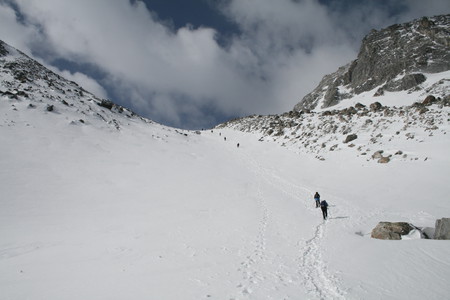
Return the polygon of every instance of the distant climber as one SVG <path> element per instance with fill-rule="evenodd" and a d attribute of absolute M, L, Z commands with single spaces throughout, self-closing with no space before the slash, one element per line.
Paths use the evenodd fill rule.
<path fill-rule="evenodd" d="M 224 141 L 226 141 L 226 137 L 224 137 Z"/>
<path fill-rule="evenodd" d="M 320 196 L 318 192 L 316 192 L 314 196 L 314 199 L 316 204 L 316 208 L 318 208 L 320 205 Z"/>
<path fill-rule="evenodd" d="M 327 210 L 328 206 L 328 202 L 327 204 L 326 200 L 322 200 L 320 204 L 321 210 L 322 210 L 323 218 L 325 221 L 328 217 Z"/>
<path fill-rule="evenodd" d="M 238 149 L 240 145 L 238 144 L 240 143 L 237 143 L 237 147 Z"/>

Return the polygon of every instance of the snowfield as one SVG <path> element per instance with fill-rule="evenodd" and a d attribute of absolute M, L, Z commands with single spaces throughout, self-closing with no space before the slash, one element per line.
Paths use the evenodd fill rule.
<path fill-rule="evenodd" d="M 30 109 L 27 99 L 14 100 L 2 95 L 0 104 L 0 299 L 97 299 L 227 299 L 446 299 L 450 293 L 450 243 L 446 241 L 419 239 L 416 233 L 401 241 L 384 241 L 370 238 L 370 232 L 379 221 L 407 221 L 418 227 L 434 227 L 436 219 L 450 216 L 450 177 L 449 134 L 417 144 L 416 155 L 428 160 L 396 160 L 386 165 L 355 158 L 350 150 L 331 153 L 324 162 L 311 155 L 302 154 L 272 142 L 259 142 L 260 135 L 227 129 L 197 133 L 177 130 L 131 118 L 118 130 L 100 118 L 86 115 L 81 123 L 78 111 L 69 107 L 64 111 L 58 106 L 55 111 L 46 111 L 44 102 Z M 317 190 L 330 205 L 330 219 L 323 222 L 320 210 L 315 208 L 313 195 Z M 442 131 L 450 132 L 448 121 Z"/>

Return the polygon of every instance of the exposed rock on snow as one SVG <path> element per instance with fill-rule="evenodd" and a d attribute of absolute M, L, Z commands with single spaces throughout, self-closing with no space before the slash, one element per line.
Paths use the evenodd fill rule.
<path fill-rule="evenodd" d="M 371 235 L 372 238 L 387 240 L 401 240 L 401 235 L 407 235 L 415 228 L 408 223 L 404 222 L 379 222 L 377 226 L 372 230 Z"/>
<path fill-rule="evenodd" d="M 344 141 L 344 143 L 349 143 L 349 142 L 354 140 L 357 139 L 357 135 L 355 134 L 352 134 L 348 135 Z"/>
<path fill-rule="evenodd" d="M 326 158 L 327 153 L 338 151 L 355 151 L 356 156 L 373 153 L 372 159 L 377 160 L 385 156 L 382 162 L 387 162 L 391 160 L 405 160 L 409 156 L 413 161 L 417 145 L 428 139 L 441 137 L 447 138 L 446 128 L 449 122 L 450 106 L 450 100 L 436 97 L 436 101 L 426 100 L 430 105 L 426 107 L 421 101 L 408 106 L 394 107 L 384 106 L 378 102 L 367 107 L 362 104 L 340 110 L 330 110 L 319 113 L 315 112 L 288 112 L 281 115 L 255 115 L 237 119 L 219 125 L 215 128 L 230 128 L 244 132 L 261 133 L 259 141 L 275 141 L 282 145 L 303 153 L 312 153 L 316 157 Z M 374 153 L 377 148 L 386 149 L 386 152 Z M 340 147 L 352 141 L 352 147 Z M 404 141 L 409 141 L 406 145 L 410 147 L 406 148 Z M 402 146 L 402 152 L 397 151 Z M 428 155 L 424 153 L 422 159 Z"/>
<path fill-rule="evenodd" d="M 310 153 L 320 160 L 326 159 L 331 152 L 344 151 L 353 151 L 356 156 L 369 160 L 365 155 L 381 148 L 386 149 L 386 154 L 377 156 L 374 160 L 382 164 L 394 160 L 428 161 L 427 153 L 418 154 L 419 144 L 430 138 L 446 138 L 450 111 L 450 52 L 448 46 L 450 42 L 450 14 L 429 19 L 425 18 L 401 25 L 394 25 L 380 31 L 373 31 L 363 40 L 360 52 L 356 60 L 332 74 L 325 76 L 317 88 L 309 94 L 289 112 L 279 115 L 260 116 L 256 115 L 233 120 L 217 126 L 217 128 L 230 128 L 246 132 L 261 133 L 260 141 L 274 141 L 284 146 L 303 153 Z M 393 156 L 401 146 L 405 154 Z M 404 140 L 408 141 L 405 148 Z"/>
<path fill-rule="evenodd" d="M 370 110 L 374 112 L 378 111 L 382 109 L 382 104 L 378 102 L 375 102 L 370 105 Z"/>
<path fill-rule="evenodd" d="M 383 157 L 382 154 L 384 152 L 383 150 L 379 150 L 375 152 L 374 153 L 372 156 L 373 159 L 381 159 Z"/>
<path fill-rule="evenodd" d="M 450 240 L 450 218 L 444 218 L 436 220 L 436 226 L 434 235 L 434 239 L 445 240 Z"/>
<path fill-rule="evenodd" d="M 431 105 L 436 102 L 436 98 L 434 96 L 430 95 L 431 96 L 427 96 L 423 102 L 422 103 L 422 104 L 427 106 Z"/>
<path fill-rule="evenodd" d="M 380 31 L 372 30 L 363 40 L 357 59 L 331 74 L 324 76 L 318 87 L 304 97 L 293 109 L 299 111 L 303 109 L 327 108 L 335 105 L 346 99 L 351 98 L 362 93 L 377 89 L 376 96 L 384 95 L 384 91 L 411 91 L 420 88 L 420 84 L 426 80 L 424 73 L 437 73 L 450 70 L 450 53 L 449 49 L 450 39 L 450 15 L 443 15 L 430 18 L 424 18 L 400 25 L 393 25 Z M 438 86 L 434 86 L 433 91 L 427 91 L 442 97 L 446 94 L 440 94 Z"/>
<path fill-rule="evenodd" d="M 381 157 L 378 161 L 378 163 L 389 163 L 390 161 L 390 157 Z"/>
<path fill-rule="evenodd" d="M 133 120 L 146 123 L 152 123 L 152 121 L 138 116 L 131 111 L 106 99 L 100 99 L 87 91 L 74 82 L 67 80 L 55 73 L 49 70 L 39 63 L 18 50 L 0 40 L 0 82 L 1 86 L 0 95 L 3 99 L 11 101 L 11 105 L 25 101 L 29 102 L 27 108 L 40 108 L 49 112 L 56 112 L 64 114 L 81 114 L 84 116 L 93 116 L 96 121 L 95 126 L 105 126 L 119 130 L 123 126 Z M 91 121 L 90 125 L 95 125 Z"/>

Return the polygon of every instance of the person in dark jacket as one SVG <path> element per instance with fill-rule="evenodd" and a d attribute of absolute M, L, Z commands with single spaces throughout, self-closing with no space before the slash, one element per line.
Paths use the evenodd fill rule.
<path fill-rule="evenodd" d="M 323 199 L 320 203 L 321 210 L 322 210 L 323 218 L 325 221 L 328 217 L 327 211 L 328 205 L 328 203 L 324 200 Z"/>
<path fill-rule="evenodd" d="M 318 208 L 320 205 L 320 196 L 318 192 L 316 192 L 314 196 L 314 199 L 316 204 L 316 208 Z"/>

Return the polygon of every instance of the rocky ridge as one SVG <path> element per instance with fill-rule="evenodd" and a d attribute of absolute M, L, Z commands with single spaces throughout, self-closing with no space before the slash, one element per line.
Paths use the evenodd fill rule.
<path fill-rule="evenodd" d="M 32 109 L 56 113 L 66 112 L 68 116 L 76 116 L 81 118 L 69 120 L 71 124 L 86 125 L 89 123 L 95 126 L 104 126 L 118 130 L 125 124 L 131 120 L 151 123 L 151 121 L 140 117 L 131 111 L 106 99 L 101 99 L 90 93 L 73 81 L 69 81 L 48 69 L 39 63 L 18 50 L 0 40 L 0 99 L 10 101 L 12 110 L 17 110 L 25 103 L 27 109 Z"/>
<path fill-rule="evenodd" d="M 362 93 L 374 90 L 374 96 L 379 96 L 387 92 L 407 91 L 411 92 L 421 88 L 420 84 L 424 82 L 429 74 L 442 72 L 450 70 L 450 15 L 443 15 L 430 18 L 426 17 L 403 24 L 396 24 L 379 31 L 373 30 L 363 39 L 357 59 L 342 67 L 332 74 L 326 75 L 315 89 L 304 97 L 294 108 L 297 112 L 305 109 L 328 108 Z M 437 87 L 427 93 L 442 97 L 447 95 Z"/>
<path fill-rule="evenodd" d="M 313 154 L 317 159 L 324 160 L 332 154 L 341 151 L 351 151 L 356 156 L 366 160 L 382 163 L 387 163 L 394 159 L 402 161 L 411 160 L 429 160 L 425 153 L 418 153 L 414 150 L 418 144 L 434 138 L 449 138 L 448 133 L 450 122 L 450 97 L 443 99 L 430 96 L 422 101 L 409 106 L 399 107 L 392 107 L 384 106 L 377 101 L 368 106 L 360 104 L 340 110 L 330 110 L 322 112 L 307 111 L 292 111 L 279 115 L 255 115 L 229 121 L 215 128 L 228 128 L 245 132 L 257 133 L 260 142 L 272 141 L 297 152 Z M 405 149 L 398 148 L 405 144 L 409 146 Z"/>
<path fill-rule="evenodd" d="M 303 99 L 292 111 L 279 115 L 260 116 L 255 115 L 229 121 L 216 127 L 256 133 L 261 141 L 273 141 L 300 153 L 310 153 L 322 161 L 340 151 L 348 151 L 365 160 L 386 163 L 396 160 L 402 161 L 413 160 L 424 161 L 430 159 L 425 152 L 417 151 L 418 145 L 430 139 L 449 138 L 446 132 L 450 130 L 450 47 L 450 15 L 425 18 L 400 25 L 394 25 L 380 31 L 372 31 L 363 41 L 358 58 L 351 63 L 338 69 L 335 73 L 325 76 L 317 88 Z"/>
<path fill-rule="evenodd" d="M 119 131 L 132 124 L 150 124 L 155 127 L 159 127 L 168 132 L 173 132 L 177 135 L 188 136 L 191 132 L 184 130 L 178 130 L 166 127 L 136 114 L 130 110 L 114 103 L 107 99 L 102 99 L 90 93 L 74 82 L 66 79 L 55 73 L 20 51 L 0 40 L 0 109 L 3 109 L 3 119 L 0 126 L 34 126 L 25 115 L 21 115 L 20 112 L 31 114 L 37 113 L 50 114 L 54 117 L 65 118 L 69 126 L 89 126 L 94 128 Z M 159 140 L 165 141 L 168 136 L 160 136 L 155 133 L 152 137 Z"/>

